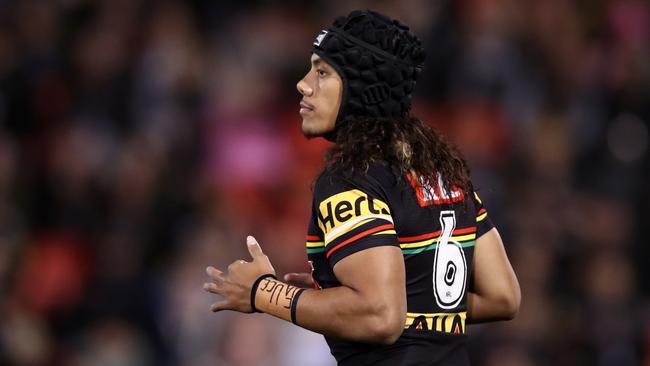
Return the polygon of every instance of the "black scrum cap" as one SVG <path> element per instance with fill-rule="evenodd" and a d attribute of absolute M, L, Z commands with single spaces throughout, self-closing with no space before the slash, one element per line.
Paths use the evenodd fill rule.
<path fill-rule="evenodd" d="M 338 127 L 348 116 L 367 116 L 380 118 L 403 117 L 409 114 L 411 103 L 411 97 L 417 78 L 422 71 L 425 54 L 419 39 L 409 31 L 408 27 L 379 13 L 368 10 L 351 12 L 347 17 L 339 17 L 330 28 L 321 31 L 314 43 L 313 52 L 321 57 L 337 71 L 343 80 L 343 94 L 336 122 Z"/>

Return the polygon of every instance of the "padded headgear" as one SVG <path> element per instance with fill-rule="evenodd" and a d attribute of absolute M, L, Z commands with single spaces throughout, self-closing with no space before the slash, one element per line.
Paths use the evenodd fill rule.
<path fill-rule="evenodd" d="M 336 122 L 338 127 L 348 116 L 368 116 L 382 118 L 405 117 L 410 112 L 412 94 L 417 78 L 422 73 L 425 54 L 419 39 L 409 31 L 408 27 L 379 13 L 368 10 L 351 12 L 348 16 L 337 18 L 331 27 L 322 31 L 315 40 L 313 52 L 322 58 L 338 72 L 343 81 L 343 94 Z"/>

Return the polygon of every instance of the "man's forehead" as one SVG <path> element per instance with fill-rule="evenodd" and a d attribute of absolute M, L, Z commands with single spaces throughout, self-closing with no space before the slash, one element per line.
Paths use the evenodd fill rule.
<path fill-rule="evenodd" d="M 313 53 L 310 60 L 311 61 L 311 65 L 315 67 L 317 66 L 322 67 L 332 68 L 332 67 L 327 61 L 323 59 L 318 55 L 314 53 Z"/>
<path fill-rule="evenodd" d="M 322 62 L 322 60 L 319 55 L 315 54 L 317 53 L 312 53 L 311 58 L 311 60 L 310 58 L 312 64 L 317 64 Z"/>

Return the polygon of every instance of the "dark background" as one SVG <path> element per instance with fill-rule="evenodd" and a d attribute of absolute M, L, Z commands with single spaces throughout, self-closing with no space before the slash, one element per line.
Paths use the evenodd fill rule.
<path fill-rule="evenodd" d="M 219 1 L 69 0 L 37 1 L 0 1 L 0 365 L 243 365 L 331 365 L 333 361 L 321 337 L 264 315 L 212 314 L 208 306 L 216 299 L 201 291 L 206 264 L 223 267 L 237 258 L 246 258 L 245 235 L 255 235 L 279 273 L 307 270 L 304 241 L 311 200 L 311 185 L 322 164 L 327 142 L 302 138 L 295 85 L 308 68 L 311 43 L 321 29 L 356 7 L 377 9 L 410 25 L 427 46 L 427 67 L 417 87 L 413 113 L 437 127 L 461 148 L 471 165 L 475 184 L 503 237 L 522 289 L 522 309 L 515 321 L 469 327 L 470 349 L 474 365 L 650 365 L 649 243 L 645 235 L 650 225 L 649 153 L 650 97 L 650 3 L 644 0 L 274 1 Z"/>

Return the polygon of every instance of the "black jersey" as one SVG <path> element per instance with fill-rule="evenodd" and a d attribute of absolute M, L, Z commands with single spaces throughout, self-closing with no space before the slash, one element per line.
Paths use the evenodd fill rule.
<path fill-rule="evenodd" d="M 461 191 L 446 192 L 438 186 L 434 187 L 423 186 L 418 178 L 399 175 L 385 163 L 376 163 L 362 176 L 350 177 L 324 172 L 315 183 L 313 205 L 306 246 L 309 260 L 313 268 L 312 276 L 316 287 L 325 288 L 341 286 L 333 272 L 334 265 L 343 258 L 361 250 L 384 245 L 399 246 L 403 254 L 406 272 L 407 316 L 402 335 L 394 345 L 379 346 L 341 340 L 325 337 L 339 365 L 468 365 L 465 341 L 465 327 L 467 296 L 472 265 L 473 251 L 476 239 L 494 227 L 476 193 L 467 194 Z"/>

